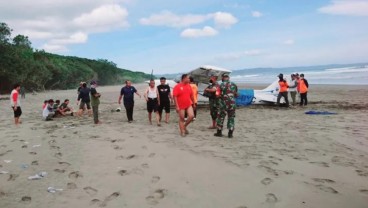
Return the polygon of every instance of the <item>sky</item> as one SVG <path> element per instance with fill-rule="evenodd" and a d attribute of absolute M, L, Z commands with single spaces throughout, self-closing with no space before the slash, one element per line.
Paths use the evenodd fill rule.
<path fill-rule="evenodd" d="M 93 59 L 106 59 L 115 63 L 121 68 L 150 73 L 153 69 L 155 74 L 187 72 L 202 65 L 212 65 L 232 70 L 261 67 L 282 67 L 356 63 L 368 62 L 368 0 L 174 0 L 31 0 L 20 0 L 10 1 L 0 0 L 0 22 L 5 22 L 13 30 L 12 35 L 22 34 L 28 36 L 33 48 L 62 55 L 75 56 Z"/>

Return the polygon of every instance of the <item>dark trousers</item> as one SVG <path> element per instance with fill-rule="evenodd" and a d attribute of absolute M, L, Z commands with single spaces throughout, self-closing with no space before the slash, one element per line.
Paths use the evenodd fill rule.
<path fill-rule="evenodd" d="M 92 106 L 93 115 L 94 119 L 94 123 L 97 124 L 99 122 L 98 113 L 98 105 L 96 106 Z"/>
<path fill-rule="evenodd" d="M 133 121 L 133 113 L 134 105 L 124 105 L 126 110 L 126 114 L 128 119 L 128 121 Z"/>
<path fill-rule="evenodd" d="M 287 106 L 289 106 L 288 96 L 288 92 L 287 91 L 285 92 L 279 92 L 277 99 L 277 104 L 280 105 L 280 101 L 281 97 L 284 97 L 286 105 Z"/>
<path fill-rule="evenodd" d="M 300 106 L 305 105 L 306 106 L 308 101 L 307 100 L 307 92 L 305 93 L 300 93 L 300 99 L 301 97 Z"/>

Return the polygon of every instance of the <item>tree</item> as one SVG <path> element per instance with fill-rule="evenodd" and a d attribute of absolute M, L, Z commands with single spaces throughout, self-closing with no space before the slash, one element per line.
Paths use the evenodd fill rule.
<path fill-rule="evenodd" d="M 6 23 L 0 23 L 0 44 L 3 44 L 8 43 L 9 39 L 11 35 L 12 29 L 10 29 Z"/>
<path fill-rule="evenodd" d="M 24 47 L 29 48 L 31 48 L 31 43 L 28 38 L 28 36 L 21 35 L 17 35 L 17 36 L 13 38 L 13 44 L 16 46 Z"/>

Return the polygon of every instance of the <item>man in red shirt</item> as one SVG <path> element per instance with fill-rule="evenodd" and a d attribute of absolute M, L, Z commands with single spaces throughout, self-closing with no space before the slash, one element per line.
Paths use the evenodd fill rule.
<path fill-rule="evenodd" d="M 20 84 L 15 84 L 10 96 L 10 101 L 11 107 L 14 113 L 15 125 L 21 124 L 20 117 L 22 113 L 20 102 L 19 98 Z"/>
<path fill-rule="evenodd" d="M 194 115 L 193 111 L 193 107 L 195 107 L 194 97 L 190 83 L 189 75 L 187 74 L 183 74 L 181 78 L 181 82 L 174 87 L 173 92 L 174 101 L 175 101 L 176 110 L 179 115 L 179 127 L 181 136 L 184 136 L 189 133 L 187 129 L 186 128 L 193 119 Z M 184 120 L 186 112 L 188 117 L 186 121 Z"/>

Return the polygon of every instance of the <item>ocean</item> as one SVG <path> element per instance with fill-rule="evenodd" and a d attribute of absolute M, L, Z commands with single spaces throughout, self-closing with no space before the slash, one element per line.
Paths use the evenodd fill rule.
<path fill-rule="evenodd" d="M 303 73 L 310 84 L 325 84 L 348 85 L 368 85 L 368 63 L 362 64 L 334 65 L 302 67 L 273 68 L 256 68 L 250 69 L 234 70 L 231 74 L 231 80 L 238 83 L 260 83 L 258 84 L 270 83 L 278 79 L 277 75 L 281 73 L 285 76 L 289 76 L 293 73 Z"/>

